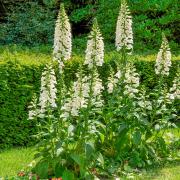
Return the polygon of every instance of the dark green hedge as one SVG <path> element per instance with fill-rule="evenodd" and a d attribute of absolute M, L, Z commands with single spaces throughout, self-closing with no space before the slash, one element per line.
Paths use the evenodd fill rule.
<path fill-rule="evenodd" d="M 0 65 L 0 149 L 4 148 L 8 148 L 14 146 L 26 146 L 31 145 L 35 143 L 35 141 L 32 137 L 36 130 L 35 124 L 31 121 L 27 121 L 27 107 L 29 103 L 34 92 L 39 93 L 40 81 L 41 74 L 44 64 L 39 66 L 31 65 L 23 65 L 17 62 L 10 61 Z M 153 88 L 157 83 L 157 78 L 154 73 L 154 62 L 140 61 L 136 61 L 135 64 L 141 76 L 141 80 L 142 84 L 146 86 L 149 90 Z M 77 70 L 79 63 L 77 60 L 66 65 L 65 74 L 66 82 L 69 82 L 75 78 L 75 73 Z M 100 74 L 104 82 L 107 78 L 109 73 L 109 63 L 113 65 L 112 60 L 113 62 L 114 56 L 100 70 Z M 175 75 L 180 61 L 173 61 L 173 65 L 171 69 L 170 75 L 167 79 L 168 86 L 169 84 L 170 86 Z"/>
<path fill-rule="evenodd" d="M 28 66 L 22 66 L 18 64 L 10 62 L 5 64 L 0 65 L 0 149 L 9 147 L 14 146 L 18 146 L 31 145 L 33 142 L 31 135 L 35 133 L 36 129 L 32 121 L 27 121 L 27 107 L 28 103 L 31 99 L 32 95 L 32 92 L 37 91 L 39 87 L 40 72 L 38 67 Z"/>
<path fill-rule="evenodd" d="M 161 35 L 162 31 L 164 31 L 170 43 L 172 50 L 178 50 L 179 36 L 179 20 L 180 16 L 179 16 L 178 12 L 180 5 L 178 0 L 151 0 L 147 1 L 143 0 L 128 0 L 131 13 L 133 17 L 133 21 L 134 43 L 134 49 L 140 51 L 149 49 L 153 50 L 155 48 L 159 47 L 161 43 Z M 105 39 L 106 40 L 114 43 L 115 30 L 116 26 L 117 18 L 119 12 L 120 0 L 99 0 L 99 4 L 96 15 Z"/>
<path fill-rule="evenodd" d="M 180 17 L 178 13 L 180 5 L 179 0 L 151 0 L 147 1 L 141 0 L 128 0 L 130 9 L 132 13 L 133 19 L 134 45 L 135 51 L 153 50 L 155 48 L 159 48 L 161 41 L 161 33 L 164 31 L 170 43 L 171 50 L 177 53 L 179 46 L 180 32 L 179 34 L 180 25 L 179 21 Z M 0 43 L 5 44 L 14 43 L 18 44 L 31 45 L 29 46 L 40 44 L 53 44 L 54 28 L 55 23 L 59 7 L 59 1 L 55 0 L 47 1 L 41 1 L 42 3 L 38 0 L 31 0 L 29 1 L 23 1 L 15 6 L 11 6 L 4 23 L 0 23 Z M 64 3 L 72 25 L 72 31 L 75 38 L 81 37 L 81 35 L 86 36 L 91 27 L 92 18 L 97 17 L 104 38 L 106 42 L 114 44 L 116 24 L 120 6 L 120 0 L 60 0 Z M 82 41 L 82 44 L 86 44 L 86 41 Z"/>

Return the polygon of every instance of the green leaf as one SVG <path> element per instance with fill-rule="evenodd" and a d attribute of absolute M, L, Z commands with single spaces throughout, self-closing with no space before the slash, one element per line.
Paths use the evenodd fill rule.
<path fill-rule="evenodd" d="M 64 171 L 64 167 L 60 166 L 62 165 L 56 164 L 55 171 L 55 176 L 58 177 L 62 177 Z"/>
<path fill-rule="evenodd" d="M 86 152 L 86 156 L 87 158 L 91 158 L 91 156 L 94 152 L 95 148 L 94 150 L 94 142 L 88 142 L 88 144 L 87 142 L 85 146 Z"/>
<path fill-rule="evenodd" d="M 103 135 L 105 134 L 99 133 L 100 138 L 102 143 L 104 143 L 105 136 Z"/>
<path fill-rule="evenodd" d="M 138 145 L 139 144 L 141 143 L 141 133 L 138 131 L 136 131 L 133 135 L 133 140 L 134 144 Z"/>
<path fill-rule="evenodd" d="M 129 165 L 125 164 L 124 166 L 124 170 L 128 172 L 132 172 L 132 169 Z"/>
<path fill-rule="evenodd" d="M 128 129 L 126 125 L 124 124 L 122 125 L 121 126 L 119 130 L 119 132 L 116 142 L 116 147 L 118 150 L 119 151 L 125 143 L 127 140 L 127 135 L 126 137 L 128 130 Z"/>
<path fill-rule="evenodd" d="M 100 152 L 97 160 L 97 162 L 98 160 L 103 167 L 104 165 L 104 159 L 101 153 Z"/>
<path fill-rule="evenodd" d="M 74 180 L 75 178 L 74 179 L 74 174 L 70 171 L 69 170 L 65 170 L 63 173 L 62 179 L 65 180 Z"/>
<path fill-rule="evenodd" d="M 48 176 L 48 172 L 49 162 L 45 161 L 41 161 L 36 165 L 35 170 L 36 174 L 41 178 L 47 178 Z"/>
<path fill-rule="evenodd" d="M 73 154 L 72 153 L 71 157 L 79 166 L 84 167 L 85 161 L 85 157 L 83 155 Z"/>
<path fill-rule="evenodd" d="M 42 156 L 42 153 L 36 153 L 34 156 L 35 160 L 36 159 Z"/>

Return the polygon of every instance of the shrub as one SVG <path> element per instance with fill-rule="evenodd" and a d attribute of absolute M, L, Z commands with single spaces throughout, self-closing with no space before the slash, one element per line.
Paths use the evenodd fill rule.
<path fill-rule="evenodd" d="M 133 31 L 135 35 L 135 51 L 148 50 L 152 50 L 159 47 L 161 40 L 161 32 L 164 31 L 170 41 L 171 50 L 177 53 L 178 47 L 179 32 L 178 15 L 178 0 L 161 0 L 163 1 L 153 0 L 145 2 L 142 0 L 129 0 L 130 5 L 133 18 Z M 19 43 L 29 45 L 34 45 L 42 43 L 48 44 L 52 44 L 54 29 L 54 23 L 56 15 L 56 9 L 59 9 L 59 5 L 55 4 L 53 0 L 51 4 L 47 1 L 43 1 L 45 5 L 43 6 L 33 2 L 29 3 L 26 2 L 13 9 L 13 12 L 8 15 L 7 19 L 7 23 L 0 24 L 0 42 L 5 44 L 12 43 Z M 66 0 L 64 2 L 71 21 L 74 37 L 78 38 L 80 36 L 85 34 L 89 31 L 92 19 L 96 16 L 101 27 L 103 36 L 106 42 L 114 44 L 115 38 L 115 32 L 116 20 L 118 16 L 120 2 L 119 0 L 79 1 L 75 1 L 71 2 Z M 81 41 L 85 47 L 85 41 Z"/>
<path fill-rule="evenodd" d="M 170 45 L 172 49 L 178 49 L 178 41 L 179 37 L 178 32 L 179 27 L 178 26 L 178 1 L 168 0 L 161 0 L 163 1 L 153 0 L 144 2 L 143 0 L 139 0 L 135 1 L 133 0 L 129 0 L 129 3 L 133 18 L 133 30 L 135 39 L 134 42 L 135 42 L 134 46 L 135 51 L 151 49 L 155 48 L 160 46 L 161 40 L 161 34 L 163 30 L 170 41 Z M 105 0 L 100 0 L 99 3 L 96 14 L 99 23 L 100 23 L 103 35 L 106 41 L 114 43 L 115 36 L 115 32 L 116 20 L 118 15 L 120 2 L 117 0 L 112 0 L 114 1 L 109 0 L 103 1 Z"/>
<path fill-rule="evenodd" d="M 39 49 L 37 50 L 36 48 L 31 50 L 21 48 L 20 52 L 16 46 L 10 50 L 6 50 L 2 52 L 3 58 L 0 64 L 0 113 L 0 148 L 10 147 L 15 146 L 24 146 L 33 144 L 35 140 L 32 136 L 36 130 L 35 124 L 30 121 L 27 121 L 27 108 L 32 97 L 33 93 L 37 93 L 39 91 L 40 83 L 40 78 L 43 67 L 49 62 L 50 56 L 45 54 L 39 53 Z M 140 80 L 142 84 L 146 87 L 147 91 L 151 91 L 157 84 L 158 79 L 155 75 L 154 70 L 155 61 L 154 63 L 155 56 L 146 57 L 137 56 L 130 61 L 134 61 L 137 69 L 140 74 Z M 79 66 L 79 64 L 83 62 L 83 58 L 79 56 L 74 55 L 71 61 L 66 64 L 65 73 L 65 81 L 68 86 L 70 86 L 71 82 L 75 80 L 75 75 Z M 116 52 L 112 52 L 105 55 L 105 62 L 106 62 L 100 71 L 100 76 L 103 80 L 104 84 L 106 82 L 109 74 L 109 65 L 114 65 L 113 60 L 120 58 L 120 54 Z M 166 80 L 168 85 L 171 86 L 179 65 L 179 60 L 180 60 L 177 56 L 173 61 L 173 62 L 169 77 Z M 41 47 L 40 51 L 47 53 L 47 47 Z"/>
<path fill-rule="evenodd" d="M 14 8 L 14 11 L 9 14 L 8 14 L 6 23 L 1 24 L 0 39 L 1 44 L 7 44 L 11 43 L 31 45 L 44 44 L 52 44 L 53 39 L 54 27 L 55 10 L 38 5 L 38 3 L 34 2 L 25 2 L 27 3 L 20 4 Z"/>
<path fill-rule="evenodd" d="M 33 98 L 29 107 L 29 119 L 36 123 L 38 128 L 36 135 L 39 142 L 37 145 L 37 152 L 34 159 L 37 160 L 30 171 L 36 174 L 41 178 L 61 177 L 64 179 L 88 179 L 105 178 L 107 179 L 120 176 L 123 171 L 132 172 L 134 168 L 142 168 L 159 163 L 169 158 L 175 159 L 178 151 L 171 148 L 179 140 L 172 137 L 172 135 L 167 133 L 168 128 L 177 127 L 171 120 L 177 120 L 177 110 L 175 105 L 179 98 L 179 78 L 178 73 L 174 80 L 171 88 L 167 88 L 165 80 L 169 75 L 169 68 L 171 65 L 171 54 L 167 40 L 164 34 L 162 34 L 162 43 L 156 61 L 155 68 L 155 72 L 158 79 L 157 84 L 148 92 L 140 80 L 140 76 L 136 69 L 132 59 L 132 55 L 128 56 L 128 52 L 123 41 L 119 41 L 121 56 L 117 54 L 115 59 L 110 62 L 113 66 L 109 65 L 108 78 L 104 78 L 104 82 L 100 77 L 100 71 L 102 77 L 106 76 L 100 70 L 104 63 L 104 42 L 96 19 L 93 24 L 92 30 L 88 38 L 85 60 L 83 64 L 79 66 L 75 78 L 70 87 L 65 86 L 65 68 L 68 64 L 62 67 L 63 59 L 58 59 L 57 63 L 61 66 L 58 70 L 56 76 L 52 62 L 45 67 L 41 77 L 41 83 L 40 94 L 37 98 Z M 121 4 L 125 12 L 121 12 L 120 18 L 129 10 L 126 7 L 126 1 L 124 0 Z M 125 30 L 122 32 L 123 40 L 132 36 Z M 124 29 L 127 28 L 126 23 L 118 25 Z M 130 20 L 125 17 L 126 21 Z M 170 139 L 166 137 L 170 135 Z M 132 44 L 132 41 L 127 42 Z"/>
<path fill-rule="evenodd" d="M 0 111 L 0 149 L 9 147 L 14 146 L 21 146 L 32 145 L 33 141 L 31 136 L 36 132 L 36 126 L 32 122 L 24 120 L 27 118 L 27 105 L 30 100 L 32 96 L 32 92 L 38 90 L 40 74 L 34 72 L 40 69 L 34 66 L 30 67 L 23 66 L 17 63 L 13 63 L 9 62 L 9 63 L 0 65 L 0 104 L 1 104 Z"/>

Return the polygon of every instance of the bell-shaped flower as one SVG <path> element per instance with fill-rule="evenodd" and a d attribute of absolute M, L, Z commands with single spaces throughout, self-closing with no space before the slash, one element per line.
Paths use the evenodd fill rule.
<path fill-rule="evenodd" d="M 120 70 L 118 69 L 116 73 L 114 74 L 112 70 L 111 69 L 110 77 L 108 77 L 108 79 L 107 90 L 109 94 L 113 93 L 114 88 L 116 87 L 119 81 L 122 76 L 122 74 Z"/>
<path fill-rule="evenodd" d="M 172 63 L 171 62 L 171 54 L 169 46 L 168 41 L 165 36 L 163 32 L 162 37 L 162 42 L 161 47 L 158 53 L 156 60 L 155 69 L 155 73 L 158 75 L 164 75 L 168 76 L 169 75 L 169 71 Z"/>
<path fill-rule="evenodd" d="M 128 63 L 126 66 L 125 70 L 124 85 L 125 83 L 124 88 L 124 95 L 126 95 L 130 97 L 131 98 L 135 97 L 135 94 L 139 92 L 138 88 L 139 86 L 139 74 L 137 73 L 135 68 L 133 64 L 132 63 Z"/>
<path fill-rule="evenodd" d="M 87 43 L 87 46 L 85 60 L 84 64 L 89 66 L 87 67 L 92 70 L 93 66 L 102 66 L 104 62 L 104 44 L 102 36 L 100 32 L 100 30 L 98 26 L 97 20 L 95 19 L 92 29 L 91 33 L 90 31 L 89 39 Z"/>
<path fill-rule="evenodd" d="M 72 39 L 71 28 L 68 17 L 65 11 L 64 6 L 62 3 L 60 9 L 57 19 L 55 29 L 54 40 L 54 44 L 53 49 L 54 47 L 53 54 L 53 59 L 58 61 L 59 63 L 60 74 L 61 72 L 62 74 L 62 70 L 64 65 L 64 61 L 65 61 L 71 58 L 72 48 Z"/>
<path fill-rule="evenodd" d="M 32 101 L 31 101 L 29 106 L 28 107 L 29 110 L 28 115 L 28 119 L 31 120 L 37 117 L 38 113 L 37 102 L 37 98 L 35 93 L 32 98 Z"/>
<path fill-rule="evenodd" d="M 89 98 L 91 98 L 92 104 L 95 108 L 96 109 L 102 107 L 104 103 L 102 96 L 102 91 L 103 93 L 104 88 L 102 84 L 102 80 L 100 79 L 98 74 L 97 69 L 94 69 L 93 79 L 92 88 L 92 97 Z"/>
<path fill-rule="evenodd" d="M 70 115 L 75 117 L 78 116 L 79 116 L 79 112 L 81 108 L 87 108 L 88 101 L 89 95 L 89 78 L 86 76 L 82 77 L 82 75 L 81 73 L 77 73 L 77 81 L 74 82 L 72 87 L 69 93 L 68 94 L 68 99 L 67 97 L 62 107 L 61 108 L 62 113 L 60 117 L 64 119 L 66 119 L 70 117 Z"/>
<path fill-rule="evenodd" d="M 44 117 L 46 112 L 47 112 L 48 108 L 49 108 L 53 109 L 57 107 L 56 102 L 56 95 L 57 91 L 56 87 L 57 81 L 56 83 L 56 78 L 54 70 L 51 65 L 50 66 L 46 66 L 42 74 L 41 81 L 41 87 L 39 100 L 39 104 L 38 104 L 40 108 L 40 117 Z"/>
<path fill-rule="evenodd" d="M 176 99 L 180 99 L 180 77 L 178 73 L 177 74 L 177 75 L 173 81 L 173 85 L 170 89 L 169 93 L 168 94 L 168 98 L 172 101 Z"/>
<path fill-rule="evenodd" d="M 133 49 L 133 37 L 132 22 L 132 18 L 130 14 L 130 13 L 126 0 L 122 0 L 121 2 L 121 6 L 117 22 L 116 28 L 116 32 L 115 45 L 117 49 L 117 51 L 119 51 L 123 48 L 127 49 L 129 53 L 131 53 Z"/>

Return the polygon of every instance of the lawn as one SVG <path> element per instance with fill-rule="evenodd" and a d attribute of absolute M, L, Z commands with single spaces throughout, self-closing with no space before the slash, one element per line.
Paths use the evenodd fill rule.
<path fill-rule="evenodd" d="M 177 163 L 168 164 L 163 167 L 161 167 L 150 169 L 141 173 L 140 175 L 134 177 L 134 179 L 141 180 L 141 179 L 148 180 L 179 180 L 180 178 L 180 163 L 176 162 Z"/>
<path fill-rule="evenodd" d="M 50 62 L 52 59 L 52 48 L 49 46 L 40 46 L 31 48 L 22 46 L 0 46 L 0 64 L 6 63 L 8 61 L 17 62 L 23 65 L 36 65 L 36 66 Z M 134 52 L 133 56 L 129 57 L 128 58 L 133 61 L 145 61 L 147 62 L 156 60 L 157 52 L 153 51 L 155 52 L 141 54 L 135 53 Z M 84 50 L 79 49 L 75 47 L 75 49 L 71 59 L 72 62 L 84 61 L 85 54 L 85 50 L 83 49 Z M 115 48 L 112 50 L 109 49 L 105 50 L 105 62 L 106 62 L 114 58 L 121 57 L 119 53 L 115 51 Z M 172 57 L 172 61 L 176 61 L 180 60 L 180 55 L 174 55 L 173 53 Z M 81 54 L 79 51 L 81 50 Z"/>
<path fill-rule="evenodd" d="M 21 171 L 24 167 L 28 166 L 28 164 L 32 161 L 34 154 L 34 149 L 32 148 L 15 148 L 13 149 L 1 152 L 0 155 L 0 177 L 4 177 L 9 176 L 7 177 L 15 176 L 17 175 L 19 171 Z"/>
<path fill-rule="evenodd" d="M 34 151 L 35 153 L 34 148 L 15 148 L 10 150 L 4 151 L 0 153 L 0 177 L 6 177 L 6 176 L 10 177 L 15 176 L 22 170 L 28 166 L 29 164 L 33 159 Z M 134 174 L 130 174 L 128 175 L 129 179 L 135 179 L 139 180 L 143 179 L 152 180 L 179 180 L 180 178 L 180 162 L 177 161 L 172 163 L 168 163 L 164 165 L 159 167 L 146 170 L 144 170 L 135 175 Z"/>

